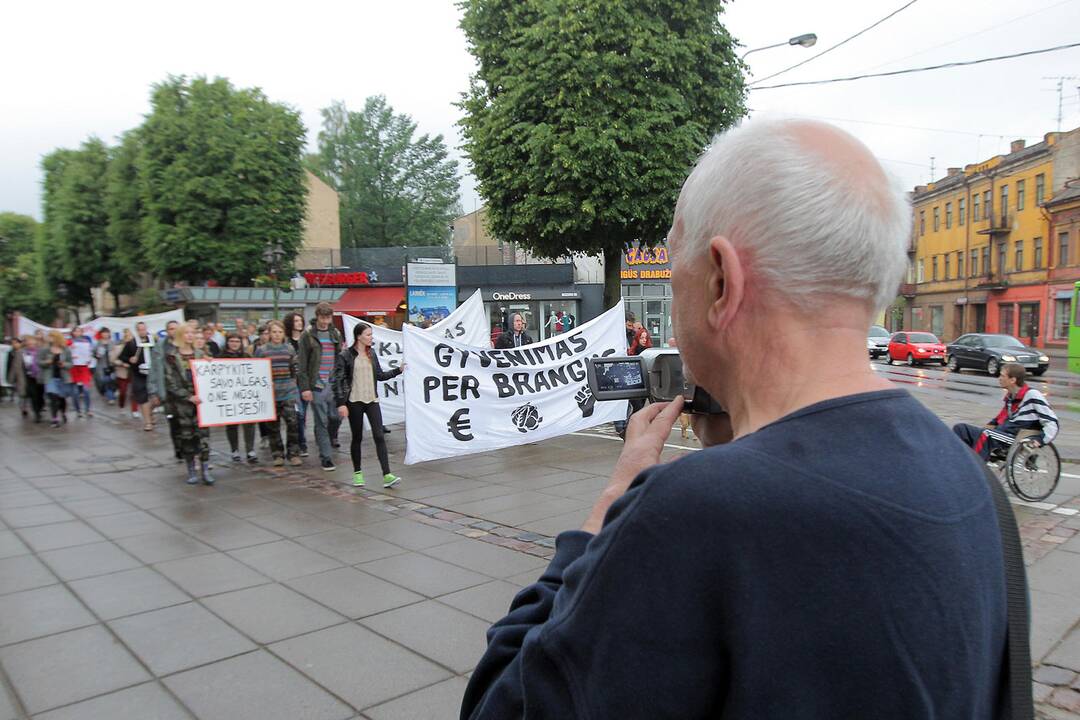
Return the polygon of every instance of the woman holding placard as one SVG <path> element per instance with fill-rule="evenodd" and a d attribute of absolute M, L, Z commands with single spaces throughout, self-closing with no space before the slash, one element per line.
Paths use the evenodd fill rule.
<path fill-rule="evenodd" d="M 361 467 L 361 448 L 364 419 L 366 415 L 375 442 L 377 454 L 383 475 L 383 488 L 390 488 L 401 479 L 390 472 L 387 448 L 383 428 L 383 421 L 376 390 L 376 382 L 393 379 L 402 373 L 404 366 L 384 372 L 373 349 L 373 332 L 371 326 L 360 322 L 353 328 L 354 343 L 338 355 L 333 375 L 333 392 L 340 417 L 348 419 L 352 433 L 351 452 L 354 469 L 353 487 L 364 487 L 365 483 Z"/>
<path fill-rule="evenodd" d="M 300 395 L 296 380 L 298 369 L 298 361 L 296 352 L 286 339 L 285 325 L 281 321 L 273 320 L 268 323 L 268 341 L 258 347 L 254 357 L 270 359 L 277 419 L 263 424 L 269 432 L 269 439 L 275 466 L 285 465 L 284 453 L 290 465 L 300 465 L 299 427 L 296 406 L 300 399 Z M 280 428 L 280 424 L 283 419 L 286 430 L 286 445 L 283 449 Z"/>
<path fill-rule="evenodd" d="M 231 457 L 234 462 L 241 462 L 242 458 L 239 448 L 239 432 L 242 427 L 247 460 L 250 464 L 254 464 L 258 462 L 254 439 L 255 427 L 253 423 L 245 423 L 241 425 L 226 425 L 226 433 L 231 451 Z M 226 335 L 224 347 L 219 357 L 226 359 L 239 359 L 252 357 L 244 348 L 244 340 L 240 334 L 233 332 Z"/>
<path fill-rule="evenodd" d="M 196 395 L 192 375 L 191 360 L 209 358 L 209 354 L 194 347 L 195 332 L 188 324 L 181 324 L 173 331 L 173 341 L 164 353 L 164 378 L 166 393 L 166 402 L 171 405 L 176 421 L 179 449 L 187 468 L 187 483 L 193 485 L 201 481 L 207 485 L 213 485 L 214 479 L 209 472 L 209 431 L 199 427 L 197 408 L 200 398 Z M 200 461 L 196 472 L 196 459 Z"/>

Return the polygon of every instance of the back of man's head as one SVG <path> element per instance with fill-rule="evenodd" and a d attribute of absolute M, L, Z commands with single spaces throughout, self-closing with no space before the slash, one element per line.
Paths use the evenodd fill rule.
<path fill-rule="evenodd" d="M 675 259 L 679 263 L 701 258 L 711 238 L 724 235 L 741 254 L 755 293 L 784 297 L 809 310 L 827 303 L 830 297 L 844 296 L 864 301 L 876 311 L 892 302 L 906 268 L 912 211 L 905 195 L 896 187 L 867 148 L 849 134 L 827 124 L 807 119 L 752 120 L 716 138 L 684 185 L 676 208 Z"/>

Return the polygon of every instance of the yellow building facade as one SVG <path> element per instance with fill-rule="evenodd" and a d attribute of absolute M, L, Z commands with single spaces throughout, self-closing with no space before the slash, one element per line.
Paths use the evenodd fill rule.
<path fill-rule="evenodd" d="M 1048 133 L 1041 142 L 1029 147 L 1021 140 L 1012 142 L 1009 152 L 963 168 L 949 168 L 945 178 L 916 189 L 912 196 L 914 233 L 911 274 L 903 292 L 908 301 L 906 328 L 929 331 L 948 341 L 968 332 L 1003 332 L 1042 347 L 1048 339 L 1053 342 L 1054 313 L 1061 310 L 1049 295 L 1048 280 L 1052 269 L 1072 260 L 1058 256 L 1059 246 L 1046 205 L 1069 177 L 1077 174 L 1076 161 L 1061 163 L 1062 158 L 1072 158 L 1080 139 L 1080 129 L 1065 133 Z"/>

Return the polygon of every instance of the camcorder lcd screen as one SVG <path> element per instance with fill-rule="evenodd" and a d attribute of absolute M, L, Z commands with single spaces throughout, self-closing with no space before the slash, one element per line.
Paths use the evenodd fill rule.
<path fill-rule="evenodd" d="M 646 390 L 645 380 L 643 376 L 641 363 L 635 360 L 605 361 L 599 359 L 594 361 L 596 368 L 597 387 L 602 391 L 642 391 Z"/>

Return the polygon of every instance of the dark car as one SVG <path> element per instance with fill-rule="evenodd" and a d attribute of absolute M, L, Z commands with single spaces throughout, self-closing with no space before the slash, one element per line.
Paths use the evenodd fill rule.
<path fill-rule="evenodd" d="M 1016 362 L 1022 364 L 1027 371 L 1035 375 L 1042 375 L 1048 369 L 1049 357 L 1040 351 L 1029 347 L 1013 336 L 1001 334 L 972 333 L 961 336 L 947 346 L 947 367 L 954 372 L 965 368 L 974 368 L 982 370 L 993 376 L 998 375 L 1001 366 L 1006 363 Z"/>
<path fill-rule="evenodd" d="M 867 342 L 867 347 L 870 358 L 876 358 L 887 354 L 890 337 L 888 330 L 880 326 L 874 325 L 869 328 Z"/>

